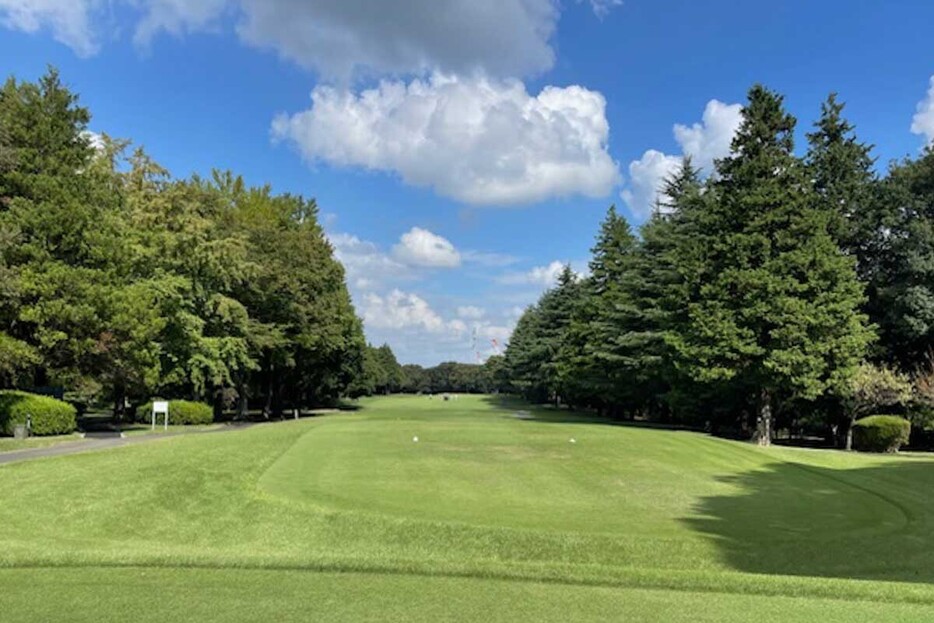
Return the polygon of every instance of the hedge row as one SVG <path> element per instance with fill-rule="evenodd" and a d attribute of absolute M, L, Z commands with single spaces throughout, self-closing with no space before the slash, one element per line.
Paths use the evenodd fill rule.
<path fill-rule="evenodd" d="M 170 400 L 169 405 L 169 425 L 190 425 L 209 424 L 213 422 L 213 407 L 203 403 L 183 400 Z M 151 423 L 152 413 L 152 403 L 151 401 L 137 408 L 136 415 L 137 422 Z M 161 414 L 157 422 L 162 424 Z"/>
<path fill-rule="evenodd" d="M 854 445 L 857 450 L 872 452 L 895 452 L 902 446 L 907 444 L 909 440 L 911 429 L 910 421 L 902 417 L 889 415 L 876 415 L 863 418 L 854 422 L 853 437 Z"/>
<path fill-rule="evenodd" d="M 71 405 L 51 397 L 13 390 L 0 390 L 0 434 L 9 436 L 13 435 L 15 426 L 19 424 L 26 424 L 28 416 L 31 416 L 31 434 L 39 436 L 48 435 L 70 434 L 76 429 L 76 409 Z"/>

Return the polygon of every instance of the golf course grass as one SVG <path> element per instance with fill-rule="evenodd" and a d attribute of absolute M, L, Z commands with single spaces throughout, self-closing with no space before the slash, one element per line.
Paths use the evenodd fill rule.
<path fill-rule="evenodd" d="M 20 450 L 49 447 L 63 443 L 78 442 L 82 440 L 82 436 L 76 432 L 72 434 L 37 437 L 32 437 L 25 439 L 16 439 L 9 437 L 0 437 L 0 452 L 11 452 Z"/>
<path fill-rule="evenodd" d="M 866 455 L 775 447 L 766 449 L 689 432 L 616 425 L 494 397 L 463 396 L 451 401 L 421 397 L 386 397 L 361 401 L 361 410 L 214 434 L 170 437 L 116 449 L 0 466 L 0 620 L 145 621 L 367 620 L 602 621 L 934 621 L 934 496 L 934 457 Z"/>

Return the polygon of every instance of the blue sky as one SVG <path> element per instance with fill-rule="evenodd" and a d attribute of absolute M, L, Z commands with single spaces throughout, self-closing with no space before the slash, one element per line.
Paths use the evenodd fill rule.
<path fill-rule="evenodd" d="M 348 271 L 348 281 L 371 342 L 389 342 L 403 362 L 475 361 L 502 347 L 520 311 L 549 285 L 562 261 L 584 270 L 595 231 L 608 205 L 615 203 L 636 226 L 644 220 L 659 182 L 685 152 L 705 166 L 726 152 L 746 90 L 758 81 L 785 94 L 787 106 L 799 119 L 799 149 L 829 90 L 839 92 L 862 140 L 874 144 L 881 170 L 889 160 L 915 154 L 934 137 L 934 59 L 929 46 L 934 3 L 849 1 L 760 3 L 624 0 L 383 0 L 0 0 L 0 70 L 32 80 L 53 63 L 94 113 L 91 130 L 134 140 L 179 177 L 228 167 L 252 182 L 316 198 L 329 236 Z"/>

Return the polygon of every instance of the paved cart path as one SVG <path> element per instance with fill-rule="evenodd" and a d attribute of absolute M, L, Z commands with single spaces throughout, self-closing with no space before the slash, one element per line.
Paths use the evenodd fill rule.
<path fill-rule="evenodd" d="M 214 429 L 188 432 L 184 431 L 178 431 L 121 437 L 119 433 L 88 433 L 84 440 L 72 442 L 66 442 L 52 446 L 38 448 L 18 450 L 0 453 L 0 465 L 5 464 L 35 459 L 73 454 L 119 447 L 183 435 L 204 434 L 244 429 L 254 425 L 253 423 L 243 423 L 222 426 Z"/>

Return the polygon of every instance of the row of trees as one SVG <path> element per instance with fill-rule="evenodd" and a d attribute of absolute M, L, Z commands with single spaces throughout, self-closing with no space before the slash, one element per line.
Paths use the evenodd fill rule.
<path fill-rule="evenodd" d="M 497 380 L 498 365 L 502 357 L 493 357 L 484 365 L 450 362 L 443 362 L 436 366 L 427 368 L 414 364 L 400 365 L 389 345 L 385 344 L 379 347 L 366 346 L 364 355 L 362 371 L 350 385 L 347 392 L 350 397 L 357 397 L 381 394 L 400 393 L 420 394 L 451 393 L 493 393 L 501 381 Z"/>
<path fill-rule="evenodd" d="M 89 113 L 52 69 L 36 83 L 8 80 L 0 91 L 0 387 L 61 386 L 78 402 L 112 401 L 116 415 L 123 415 L 127 402 L 155 395 L 196 398 L 245 411 L 249 403 L 274 413 L 288 404 L 321 403 L 342 394 L 365 363 L 362 326 L 352 307 L 343 272 L 319 224 L 315 202 L 293 195 L 274 195 L 268 187 L 251 188 L 230 172 L 216 172 L 209 178 L 174 179 L 139 148 L 127 156 L 129 143 L 88 134 Z"/>
<path fill-rule="evenodd" d="M 759 85 L 752 88 L 728 156 L 716 162 L 714 172 L 704 181 L 688 159 L 665 184 L 657 210 L 636 236 L 612 207 L 599 231 L 588 276 L 580 280 L 567 267 L 557 284 L 521 316 L 505 354 L 503 369 L 506 387 L 536 401 L 555 400 L 596 408 L 621 417 L 641 417 L 752 433 L 764 444 L 772 438 L 774 424 L 793 430 L 846 431 L 850 413 L 906 400 L 901 387 L 910 373 L 921 387 L 930 376 L 929 354 L 934 348 L 934 150 L 928 148 L 919 158 L 893 163 L 885 177 L 875 175 L 871 147 L 859 141 L 842 115 L 843 105 L 831 95 L 808 139 L 808 152 L 801 158 L 794 151 L 795 120 L 784 108 L 781 96 Z"/>

